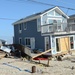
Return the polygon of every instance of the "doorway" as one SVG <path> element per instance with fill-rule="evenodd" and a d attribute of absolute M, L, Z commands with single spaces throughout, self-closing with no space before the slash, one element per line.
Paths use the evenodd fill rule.
<path fill-rule="evenodd" d="M 70 50 L 70 42 L 69 37 L 59 37 L 61 38 L 56 38 L 56 51 L 58 52 L 63 51 L 61 52 L 66 51 Z"/>

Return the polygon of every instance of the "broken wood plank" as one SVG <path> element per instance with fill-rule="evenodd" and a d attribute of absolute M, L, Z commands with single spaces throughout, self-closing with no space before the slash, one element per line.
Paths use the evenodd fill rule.
<path fill-rule="evenodd" d="M 38 54 L 32 57 L 32 59 L 33 59 L 46 53 L 51 51 L 53 49 L 48 49 L 50 50 L 47 50 L 44 52 Z"/>

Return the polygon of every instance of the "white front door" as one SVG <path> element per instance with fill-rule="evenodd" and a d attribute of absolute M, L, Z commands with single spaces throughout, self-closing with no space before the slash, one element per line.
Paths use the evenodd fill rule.
<path fill-rule="evenodd" d="M 45 50 L 48 50 L 49 48 L 49 37 L 45 37 Z"/>
<path fill-rule="evenodd" d="M 31 40 L 31 49 L 35 49 L 35 38 L 34 38 L 29 39 Z"/>

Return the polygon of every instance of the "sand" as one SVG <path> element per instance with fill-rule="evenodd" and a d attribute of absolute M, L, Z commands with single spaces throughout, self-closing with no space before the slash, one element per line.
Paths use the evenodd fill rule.
<path fill-rule="evenodd" d="M 22 61 L 21 59 L 17 58 L 2 58 L 0 61 L 0 75 L 75 75 L 75 62 L 70 62 L 73 60 L 74 60 L 75 55 L 72 60 L 72 58 L 67 58 L 67 61 L 66 59 L 62 61 L 52 60 L 50 62 L 50 66 L 48 67 L 43 66 L 45 65 L 39 64 L 35 64 L 34 62 L 32 63 L 26 60 L 27 61 Z M 36 66 L 36 73 L 31 73 L 32 70 L 32 66 Z M 41 61 L 41 63 L 47 64 L 47 60 L 43 60 L 45 61 Z"/>

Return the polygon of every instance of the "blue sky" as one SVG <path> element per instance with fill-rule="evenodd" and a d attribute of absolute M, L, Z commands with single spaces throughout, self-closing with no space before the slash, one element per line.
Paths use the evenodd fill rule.
<path fill-rule="evenodd" d="M 35 3 L 25 0 L 0 0 L 0 35 L 0 39 L 3 39 L 11 43 L 12 42 L 12 38 L 14 35 L 14 33 L 12 23 L 15 22 L 15 21 L 25 17 L 32 14 L 45 10 L 50 8 L 53 6 L 39 4 Z M 72 8 L 74 8 L 75 9 L 75 5 L 75 0 L 35 0 L 38 1 L 46 3 L 51 4 L 52 4 L 56 5 L 61 6 Z M 73 10 L 69 10 L 68 13 L 67 13 L 67 9 L 60 8 L 62 9 L 62 10 L 69 15 L 75 14 L 75 10 L 74 11 Z M 8 18 L 6 19 L 1 19 L 2 18 Z"/>

